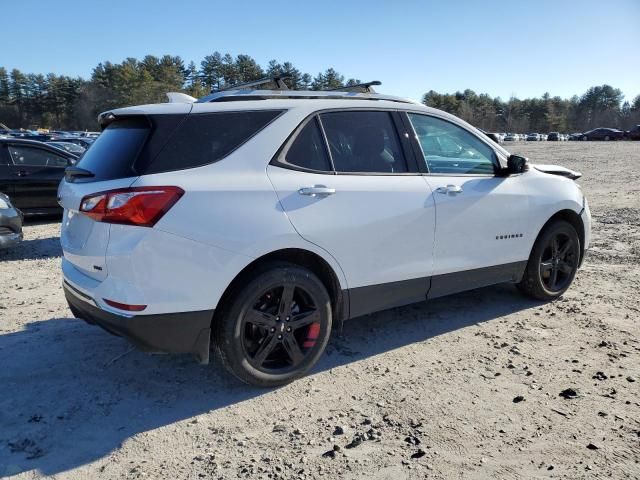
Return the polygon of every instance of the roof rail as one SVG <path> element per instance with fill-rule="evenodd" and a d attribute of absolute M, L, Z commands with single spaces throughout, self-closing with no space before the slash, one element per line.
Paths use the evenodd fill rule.
<path fill-rule="evenodd" d="M 355 90 L 361 93 L 377 93 L 371 86 L 380 86 L 382 82 L 375 80 L 373 81 L 367 82 L 350 85 L 346 85 L 338 88 L 329 89 L 326 91 L 351 91 Z"/>
<path fill-rule="evenodd" d="M 292 77 L 289 75 L 280 75 L 278 76 L 268 77 L 264 77 L 260 79 L 253 81 L 239 84 L 231 85 L 225 87 L 221 89 L 212 89 L 211 92 L 212 94 L 225 91 L 247 89 L 252 87 L 256 87 L 272 83 L 277 87 L 273 90 L 288 90 L 288 87 L 284 81 L 284 80 Z"/>
<path fill-rule="evenodd" d="M 371 100 L 381 100 L 415 104 L 419 102 L 399 97 L 374 93 L 364 93 L 349 91 L 320 91 L 298 90 L 228 90 L 226 91 L 220 91 L 198 99 L 196 103 L 239 101 L 248 101 L 278 99 L 308 99 Z"/>

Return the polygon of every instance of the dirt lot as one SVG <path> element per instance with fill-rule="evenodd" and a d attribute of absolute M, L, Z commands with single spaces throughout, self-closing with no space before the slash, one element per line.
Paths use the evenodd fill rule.
<path fill-rule="evenodd" d="M 562 300 L 546 305 L 523 299 L 511 285 L 496 286 L 426 303 L 384 312 L 349 322 L 333 339 L 323 360 L 310 376 L 284 388 L 260 391 L 238 383 L 223 373 L 218 363 L 202 367 L 186 356 L 153 356 L 130 350 L 125 341 L 71 318 L 60 288 L 58 223 L 42 223 L 26 226 L 24 244 L 0 257 L 0 476 L 16 478 L 275 478 L 386 479 L 423 478 L 640 478 L 640 143 L 551 143 L 506 145 L 515 153 L 525 154 L 537 163 L 558 163 L 585 173 L 581 182 L 590 200 L 594 221 L 593 245 L 575 283 Z"/>

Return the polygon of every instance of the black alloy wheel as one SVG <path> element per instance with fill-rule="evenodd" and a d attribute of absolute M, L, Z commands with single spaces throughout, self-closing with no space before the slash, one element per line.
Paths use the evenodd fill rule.
<path fill-rule="evenodd" d="M 540 265 L 540 277 L 544 285 L 549 292 L 554 292 L 563 291 L 571 281 L 574 273 L 578 265 L 579 257 L 579 248 L 570 236 L 563 232 L 559 232 L 549 238 L 541 258 Z"/>
<path fill-rule="evenodd" d="M 284 263 L 275 263 L 253 273 L 246 283 L 230 296 L 222 306 L 220 315 L 216 315 L 213 326 L 214 344 L 225 367 L 234 375 L 243 381 L 254 385 L 268 387 L 286 384 L 304 375 L 321 357 L 330 336 L 332 321 L 331 299 L 323 283 L 313 272 L 300 266 Z"/>
<path fill-rule="evenodd" d="M 581 252 L 580 239 L 573 225 L 563 220 L 555 220 L 544 227 L 535 242 L 522 278 L 517 286 L 523 293 L 537 300 L 549 301 L 558 298 L 568 289 L 574 279 L 581 260 Z"/>
<path fill-rule="evenodd" d="M 267 372 L 281 372 L 298 368 L 315 345 L 320 331 L 320 314 L 311 295 L 301 287 L 289 282 L 284 283 L 259 295 L 254 304 L 244 312 L 241 328 L 243 349 L 249 361 L 256 369 Z"/>

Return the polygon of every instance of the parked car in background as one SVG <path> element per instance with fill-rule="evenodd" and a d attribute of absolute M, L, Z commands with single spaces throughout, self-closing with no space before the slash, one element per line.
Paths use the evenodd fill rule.
<path fill-rule="evenodd" d="M 559 132 L 550 132 L 547 137 L 547 140 L 550 141 L 561 141 L 562 139 L 562 137 Z"/>
<path fill-rule="evenodd" d="M 23 216 L 22 212 L 13 206 L 8 196 L 0 192 L 0 249 L 8 248 L 20 242 L 23 237 L 22 230 Z"/>
<path fill-rule="evenodd" d="M 79 157 L 83 155 L 86 150 L 86 148 L 76 143 L 72 142 L 48 141 L 50 142 L 45 142 L 49 145 L 62 149 Z"/>
<path fill-rule="evenodd" d="M 539 133 L 529 133 L 528 135 L 527 133 L 526 140 L 529 141 L 540 141 L 541 138 Z"/>
<path fill-rule="evenodd" d="M 51 139 L 51 135 L 37 132 L 38 131 L 22 130 L 18 131 L 14 130 L 7 134 L 12 137 L 36 141 L 46 141 Z"/>
<path fill-rule="evenodd" d="M 504 138 L 504 141 L 517 141 L 518 139 L 518 138 L 517 134 L 511 133 L 507 133 Z"/>
<path fill-rule="evenodd" d="M 640 140 L 640 125 L 633 126 L 630 130 L 626 131 L 625 135 L 628 139 L 633 140 Z"/>
<path fill-rule="evenodd" d="M 86 150 L 92 145 L 96 138 L 88 137 L 64 136 L 53 136 L 50 141 L 69 143 L 73 143 L 82 147 Z"/>
<path fill-rule="evenodd" d="M 13 138 L 0 139 L 0 191 L 10 197 L 14 205 L 26 214 L 39 213 L 60 213 L 61 209 L 57 201 L 57 189 L 67 167 L 75 164 L 78 158 L 76 155 L 42 142 Z"/>
<path fill-rule="evenodd" d="M 503 142 L 503 140 L 500 134 L 492 132 L 487 132 L 481 129 L 479 129 L 480 131 L 494 142 L 499 144 Z"/>
<path fill-rule="evenodd" d="M 496 283 L 514 281 L 525 294 L 546 302 L 562 295 L 571 284 L 590 239 L 590 210 L 576 179 L 580 174 L 559 166 L 529 165 L 526 158 L 512 155 L 475 128 L 455 116 L 404 99 L 371 93 L 231 90 L 212 94 L 193 103 L 169 103 L 119 109 L 101 114 L 100 121 L 105 130 L 75 167 L 69 168 L 58 192 L 65 211 L 61 231 L 63 286 L 72 313 L 151 351 L 193 353 L 206 364 L 212 344 L 225 368 L 245 382 L 270 387 L 290 382 L 306 373 L 322 355 L 334 324 L 373 312 Z"/>
<path fill-rule="evenodd" d="M 599 140 L 603 141 L 620 140 L 624 138 L 625 134 L 623 131 L 617 129 L 607 128 L 597 128 L 586 132 L 582 134 L 581 139 L 585 141 L 589 140 L 590 141 Z"/>

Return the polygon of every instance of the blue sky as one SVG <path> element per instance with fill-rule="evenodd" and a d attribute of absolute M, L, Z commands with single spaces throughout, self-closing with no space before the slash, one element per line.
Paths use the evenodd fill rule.
<path fill-rule="evenodd" d="M 564 97 L 583 93 L 590 86 L 607 83 L 621 89 L 629 101 L 640 93 L 640 0 L 502 1 L 498 0 L 384 1 L 241 1 L 110 0 L 101 2 L 62 0 L 53 3 L 34 0 L 2 2 L 4 48 L 0 52 L 0 66 L 36 73 L 53 73 L 89 77 L 94 66 L 103 61 L 119 62 L 129 56 L 140 58 L 146 54 L 170 54 L 198 62 L 212 51 L 250 54 L 263 66 L 271 59 L 290 61 L 298 68 L 313 75 L 331 65 L 347 77 L 382 81 L 381 92 L 418 99 L 427 91 L 452 92 L 466 88 L 504 98 L 539 96 L 546 92 Z"/>

